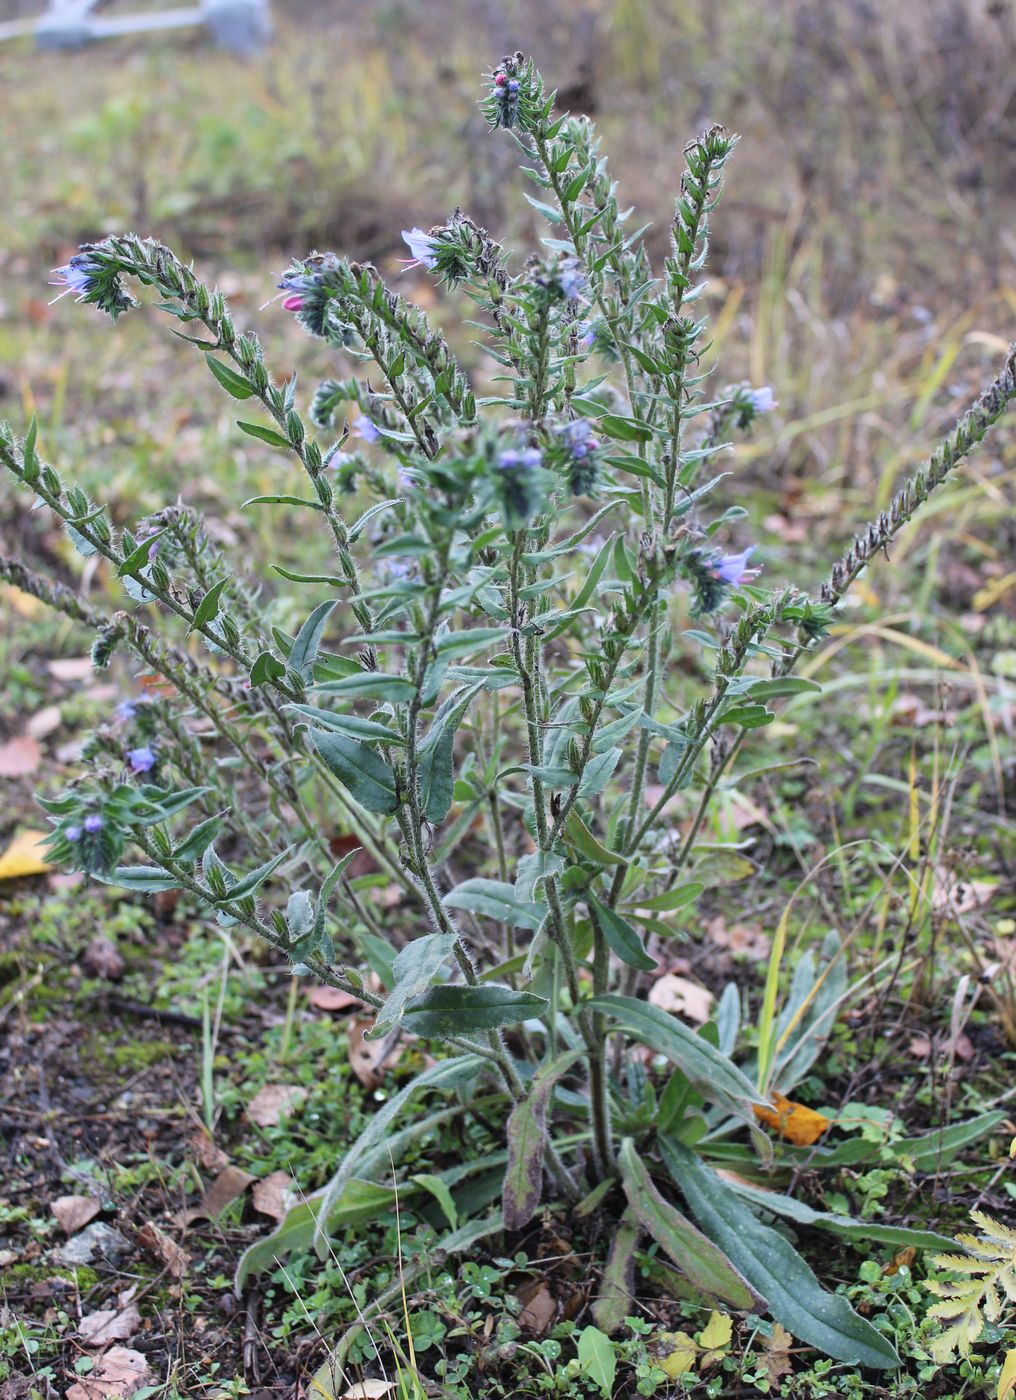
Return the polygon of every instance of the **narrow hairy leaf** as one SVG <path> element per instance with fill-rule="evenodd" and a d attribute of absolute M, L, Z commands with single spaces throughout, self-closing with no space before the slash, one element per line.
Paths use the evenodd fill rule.
<path fill-rule="evenodd" d="M 340 733 L 312 729 L 309 734 L 314 747 L 328 768 L 344 785 L 359 804 L 369 811 L 390 816 L 398 808 L 398 798 L 394 771 L 373 749 Z"/>
<path fill-rule="evenodd" d="M 610 994 L 590 999 L 589 1006 L 607 1013 L 640 1042 L 678 1064 L 691 1082 L 707 1097 L 743 1112 L 746 1106 L 753 1103 L 766 1104 L 758 1096 L 752 1084 L 730 1059 L 671 1014 L 638 999 Z"/>
<path fill-rule="evenodd" d="M 315 1247 L 323 1258 L 327 1250 L 327 1222 L 333 1208 L 342 1197 L 348 1184 L 362 1167 L 363 1159 L 386 1138 L 388 1127 L 419 1092 L 425 1089 L 455 1090 L 474 1080 L 483 1067 L 483 1061 L 474 1056 L 466 1055 L 438 1062 L 425 1070 L 399 1092 L 377 1107 L 364 1130 L 349 1148 L 332 1178 L 325 1187 L 314 1235 Z"/>
<path fill-rule="evenodd" d="M 383 1006 L 377 1013 L 374 1025 L 368 1033 L 367 1039 L 377 1039 L 398 1023 L 408 1000 L 419 996 L 427 990 L 445 962 L 450 957 L 456 941 L 456 935 L 434 933 L 412 939 L 397 954 L 392 964 L 395 984 Z"/>
<path fill-rule="evenodd" d="M 771 1313 L 792 1335 L 836 1360 L 881 1369 L 895 1369 L 901 1362 L 889 1340 L 852 1309 L 846 1299 L 823 1288 L 804 1259 L 783 1235 L 760 1222 L 740 1196 L 685 1146 L 668 1137 L 660 1141 L 665 1164 L 705 1233 L 720 1246 L 749 1283 L 767 1301 Z"/>
<path fill-rule="evenodd" d="M 651 971 L 658 966 L 657 960 L 646 952 L 640 934 L 617 913 L 590 894 L 586 897 L 610 948 L 626 965 L 644 971 Z"/>
<path fill-rule="evenodd" d="M 542 1195 L 544 1154 L 547 1142 L 547 1115 L 555 1084 L 584 1051 L 569 1051 L 553 1060 L 541 1069 L 534 1078 L 524 1099 L 514 1107 L 507 1124 L 508 1159 L 504 1178 L 503 1203 L 505 1226 L 509 1230 L 521 1229 L 531 1220 L 539 1205 Z"/>
<path fill-rule="evenodd" d="M 328 618 L 336 604 L 336 600 L 327 600 L 316 607 L 304 623 L 296 637 L 289 656 L 289 666 L 307 682 L 313 679 L 313 664 L 322 640 L 324 629 Z"/>
<path fill-rule="evenodd" d="M 217 381 L 234 399 L 244 400 L 253 396 L 255 390 L 248 380 L 231 368 L 215 358 L 211 354 L 206 352 L 204 357 L 209 369 Z"/>
<path fill-rule="evenodd" d="M 659 1192 L 629 1137 L 622 1142 L 618 1158 L 622 1184 L 631 1212 L 647 1232 L 668 1255 L 695 1288 L 710 1297 L 745 1311 L 758 1305 L 759 1297 L 724 1252 L 689 1221 Z"/>
<path fill-rule="evenodd" d="M 435 987 L 409 1004 L 402 1014 L 402 1024 L 414 1034 L 429 1037 L 468 1034 L 496 1029 L 502 1026 L 515 1024 L 543 1013 L 549 1004 L 546 999 L 529 992 L 516 991 L 509 987 L 488 983 L 478 986 L 447 986 Z"/>
<path fill-rule="evenodd" d="M 503 882 L 479 878 L 462 882 L 446 895 L 444 902 L 449 907 L 467 910 L 512 926 L 534 930 L 539 928 L 546 913 L 546 907 L 536 902 L 519 900 L 516 896 L 514 887 Z"/>

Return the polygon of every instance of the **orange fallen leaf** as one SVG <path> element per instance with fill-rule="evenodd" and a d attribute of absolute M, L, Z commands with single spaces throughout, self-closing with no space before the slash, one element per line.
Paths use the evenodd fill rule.
<path fill-rule="evenodd" d="M 27 830 L 19 833 L 10 843 L 0 859 L 0 880 L 22 878 L 46 873 L 52 868 L 42 855 L 43 847 L 48 838 L 46 834 L 38 831 Z"/>
<path fill-rule="evenodd" d="M 773 1108 L 754 1105 L 754 1114 L 764 1125 L 774 1130 L 785 1140 L 799 1146 L 811 1146 L 831 1127 L 831 1121 L 823 1115 L 803 1105 L 791 1101 L 777 1092 L 773 1097 Z"/>
<path fill-rule="evenodd" d="M 790 1350 L 794 1341 L 793 1337 L 779 1322 L 773 1322 L 771 1336 L 761 1338 L 763 1353 L 763 1364 L 771 1382 L 775 1384 L 785 1375 L 792 1371 L 792 1364 L 790 1358 Z"/>
<path fill-rule="evenodd" d="M 883 1276 L 891 1276 L 896 1274 L 903 1268 L 911 1268 L 916 1257 L 916 1248 L 908 1246 L 896 1253 L 889 1264 L 883 1267 Z"/>

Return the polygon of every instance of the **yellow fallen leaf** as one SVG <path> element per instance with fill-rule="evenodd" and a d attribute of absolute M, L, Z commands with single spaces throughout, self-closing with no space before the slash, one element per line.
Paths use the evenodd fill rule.
<path fill-rule="evenodd" d="M 40 600 L 13 585 L 5 585 L 0 591 L 0 595 L 13 609 L 16 613 L 25 618 L 32 618 L 36 616 L 42 611 L 44 606 Z"/>
<path fill-rule="evenodd" d="M 46 833 L 26 829 L 15 836 L 0 859 L 0 880 L 20 878 L 48 873 L 52 867 L 43 857 L 43 848 L 48 838 Z"/>
<path fill-rule="evenodd" d="M 777 1092 L 773 1096 L 773 1108 L 754 1106 L 755 1115 L 764 1125 L 774 1130 L 785 1140 L 799 1146 L 811 1146 L 830 1128 L 831 1121 L 823 1115 L 803 1105 L 791 1101 Z"/>
<path fill-rule="evenodd" d="M 658 1334 L 656 1340 L 660 1347 L 656 1359 L 659 1366 L 671 1380 L 677 1380 L 684 1374 L 694 1369 L 698 1348 L 694 1340 L 685 1332 L 665 1332 Z"/>
<path fill-rule="evenodd" d="M 1004 1363 L 999 1377 L 997 1393 L 997 1400 L 1009 1400 L 1016 1389 L 1016 1349 L 1011 1349 L 1007 1351 Z"/>
<path fill-rule="evenodd" d="M 699 1346 L 710 1351 L 714 1351 L 729 1346 L 732 1338 L 732 1318 L 714 1310 L 711 1314 L 707 1325 L 700 1333 L 698 1339 Z"/>

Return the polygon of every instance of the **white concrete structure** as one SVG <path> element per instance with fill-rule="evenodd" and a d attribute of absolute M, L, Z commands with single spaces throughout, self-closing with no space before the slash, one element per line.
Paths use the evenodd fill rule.
<path fill-rule="evenodd" d="M 33 35 L 41 48 L 74 48 L 96 39 L 199 26 L 206 27 L 221 47 L 240 54 L 254 52 L 266 42 L 271 32 L 269 0 L 199 0 L 196 4 L 167 9 L 153 8 L 130 14 L 107 16 L 99 14 L 105 0 L 48 0 L 45 12 L 38 17 L 0 23 L 0 40 Z"/>

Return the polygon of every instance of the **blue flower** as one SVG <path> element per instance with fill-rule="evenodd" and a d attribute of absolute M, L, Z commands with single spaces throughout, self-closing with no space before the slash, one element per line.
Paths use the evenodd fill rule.
<path fill-rule="evenodd" d="M 755 414 L 761 414 L 771 412 L 776 405 L 774 390 L 769 386 L 764 386 L 750 391 L 748 396 Z"/>
<path fill-rule="evenodd" d="M 517 469 L 533 469 L 540 466 L 542 459 L 540 451 L 536 448 L 526 448 L 524 449 L 508 449 L 500 453 L 498 460 L 498 467 L 503 471 L 511 471 Z"/>
<path fill-rule="evenodd" d="M 139 774 L 149 772 L 156 764 L 156 754 L 150 747 L 144 746 L 128 750 L 127 755 L 127 760 L 132 772 Z"/>
<path fill-rule="evenodd" d="M 355 454 L 348 453 L 341 451 L 337 451 L 328 456 L 326 463 L 327 466 L 337 470 L 351 463 L 355 460 Z"/>
<path fill-rule="evenodd" d="M 569 259 L 562 264 L 558 273 L 558 281 L 562 294 L 570 301 L 578 298 L 586 282 L 586 278 L 581 266 L 576 259 Z"/>
<path fill-rule="evenodd" d="M 376 424 L 366 415 L 361 414 L 353 420 L 351 426 L 353 431 L 367 443 L 373 443 L 377 441 L 381 434 Z"/>
<path fill-rule="evenodd" d="M 402 259 L 406 266 L 406 270 L 422 265 L 431 271 L 436 265 L 437 260 L 436 253 L 437 242 L 416 225 L 410 230 L 402 230 L 402 237 L 412 255 L 412 259 Z"/>
<path fill-rule="evenodd" d="M 750 546 L 739 554 L 721 555 L 714 560 L 711 567 L 711 572 L 716 579 L 732 586 L 737 586 L 744 581 L 754 578 L 759 573 L 758 569 L 747 568 L 749 558 L 754 552 L 755 546 Z"/>
<path fill-rule="evenodd" d="M 557 427 L 556 431 L 562 438 L 567 449 L 573 458 L 583 458 L 599 447 L 599 441 L 591 434 L 591 424 L 585 419 L 580 418 L 572 420 Z"/>
<path fill-rule="evenodd" d="M 138 705 L 136 701 L 131 699 L 125 699 L 118 704 L 114 711 L 114 717 L 117 722 L 125 723 L 132 719 L 136 716 Z"/>
<path fill-rule="evenodd" d="M 102 816 L 98 814 L 89 814 L 84 821 L 84 830 L 89 833 L 94 833 L 102 829 L 104 825 L 104 820 Z"/>
<path fill-rule="evenodd" d="M 594 345 L 596 340 L 596 330 L 595 323 L 589 322 L 584 322 L 580 327 L 580 333 L 578 337 L 578 344 L 587 349 L 591 349 Z"/>
<path fill-rule="evenodd" d="M 102 272 L 101 266 L 82 254 L 75 254 L 67 264 L 52 270 L 53 280 L 51 285 L 64 287 L 64 291 L 60 292 L 54 301 L 70 293 L 74 293 L 79 301 L 93 290 L 97 278 Z"/>
<path fill-rule="evenodd" d="M 67 839 L 72 842 L 78 841 L 82 834 L 82 827 L 73 825 L 66 828 L 64 834 Z"/>

